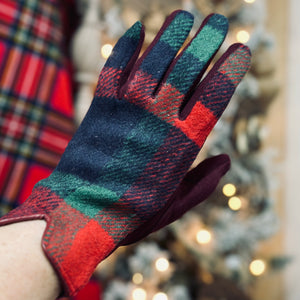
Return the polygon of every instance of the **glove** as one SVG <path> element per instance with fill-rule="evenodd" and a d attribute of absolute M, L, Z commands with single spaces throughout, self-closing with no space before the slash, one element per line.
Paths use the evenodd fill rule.
<path fill-rule="evenodd" d="M 203 23 L 196 35 L 181 52 L 177 55 L 192 28 L 193 16 L 185 11 L 176 11 L 168 17 L 155 39 L 142 56 L 138 60 L 144 36 L 143 26 L 139 22 L 132 26 L 117 43 L 100 75 L 92 104 L 85 118 L 67 147 L 57 167 L 49 177 L 37 183 L 26 202 L 0 220 L 0 225 L 35 219 L 44 219 L 48 223 L 42 239 L 42 247 L 61 280 L 64 290 L 64 295 L 73 295 L 86 284 L 96 266 L 120 245 L 133 241 L 132 235 L 140 228 L 167 210 L 173 195 L 180 194 L 181 183 L 209 133 L 221 115 L 238 84 L 249 67 L 250 55 L 248 48 L 240 43 L 230 47 L 212 68 L 204 79 L 200 81 L 214 55 L 222 43 L 226 34 L 228 25 L 226 19 L 219 15 L 210 15 Z"/>
<path fill-rule="evenodd" d="M 122 240 L 119 245 L 128 245 L 136 242 L 144 238 L 150 234 L 168 225 L 181 217 L 185 213 L 195 206 L 207 199 L 216 188 L 220 180 L 230 168 L 230 159 L 227 155 L 223 154 L 213 157 L 207 158 L 185 176 L 174 193 L 168 200 L 163 208 L 158 211 L 153 217 L 146 222 L 142 224 L 135 230 Z"/>

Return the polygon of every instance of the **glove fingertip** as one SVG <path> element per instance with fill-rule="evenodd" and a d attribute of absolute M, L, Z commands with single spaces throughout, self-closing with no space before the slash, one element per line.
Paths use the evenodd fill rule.
<path fill-rule="evenodd" d="M 206 18 L 203 22 L 204 25 L 208 25 L 212 28 L 216 29 L 217 31 L 223 33 L 221 34 L 226 35 L 228 30 L 229 25 L 228 20 L 226 17 L 220 14 L 215 13 L 207 16 Z"/>
<path fill-rule="evenodd" d="M 105 65 L 105 67 L 110 67 L 116 69 L 125 69 L 130 62 L 131 62 L 134 56 L 134 63 L 137 58 L 141 48 L 144 38 L 144 27 L 141 22 L 138 21 L 131 27 L 127 30 L 123 36 L 119 39 Z"/>
<path fill-rule="evenodd" d="M 128 29 L 124 35 L 125 36 L 132 38 L 134 38 L 139 39 L 140 35 L 140 31 L 141 32 L 143 28 L 143 24 L 139 21 L 136 22 Z"/>
<path fill-rule="evenodd" d="M 249 70 L 251 62 L 251 52 L 248 46 L 240 43 L 235 44 L 231 45 L 224 55 L 224 59 L 221 58 L 222 65 L 220 67 L 218 71 L 226 76 L 231 82 L 234 87 L 236 87 L 242 79 L 247 71 Z"/>

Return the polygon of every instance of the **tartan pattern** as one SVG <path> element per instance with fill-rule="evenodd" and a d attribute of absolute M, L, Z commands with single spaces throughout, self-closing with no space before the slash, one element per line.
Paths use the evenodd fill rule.
<path fill-rule="evenodd" d="M 190 43 L 182 53 L 171 71 L 167 76 L 166 84 L 167 83 L 179 90 L 181 94 L 185 95 L 190 90 L 190 82 L 198 82 L 199 78 L 204 74 L 198 70 L 205 70 L 207 65 L 211 60 L 214 54 L 219 48 L 223 41 L 228 29 L 228 23 L 225 17 L 218 15 L 213 15 L 204 21 L 205 26 L 199 29 L 198 34 Z M 205 48 L 201 46 L 205 44 Z M 181 70 L 187 70 L 184 72 Z"/>
<path fill-rule="evenodd" d="M 18 1 L 8 0 L 2 0 L 0 4 L 0 37 L 4 38 L 12 43 L 31 50 L 32 52 L 44 55 L 56 61 L 62 60 L 61 52 L 62 42 L 62 31 L 60 27 L 61 22 L 59 10 L 60 4 L 57 0 L 38 1 L 34 0 L 22 0 Z"/>
<path fill-rule="evenodd" d="M 85 285 L 97 264 L 114 250 L 128 234 L 159 213 L 178 186 L 201 148 L 207 136 L 227 105 L 237 84 L 249 67 L 249 52 L 247 47 L 238 44 L 230 48 L 209 73 L 199 86 L 195 84 L 224 39 L 227 29 L 227 21 L 220 15 L 210 15 L 198 33 L 180 56 L 175 57 L 192 26 L 191 14 L 181 11 L 175 11 L 167 20 L 153 42 L 139 60 L 133 65 L 138 55 L 143 37 L 143 28 L 138 22 L 119 40 L 99 77 L 98 84 L 92 104 L 85 118 L 68 146 L 54 172 L 48 177 L 37 184 L 30 199 L 21 207 L 0 220 L 0 225 L 24 218 L 45 218 L 48 222 L 43 240 L 44 250 L 63 281 L 66 294 L 72 295 Z M 203 56 L 196 52 L 196 46 L 207 35 L 213 34 L 210 47 L 206 48 L 202 45 Z M 180 108 L 188 94 L 189 100 L 186 104 L 188 114 L 182 107 L 185 116 L 180 115 Z M 178 82 L 175 72 L 182 72 L 182 80 Z M 195 70 L 184 68 L 185 64 L 194 66 Z M 133 68 L 126 83 L 124 78 L 129 75 L 128 68 Z M 50 197 L 49 208 L 44 201 Z M 214 86 L 218 92 L 211 91 Z"/>
<path fill-rule="evenodd" d="M 32 0 L 13 1 L 9 0 L 2 0 L 0 4 L 0 180 L 0 214 L 25 201 L 37 181 L 49 175 L 57 164 L 74 131 L 72 116 L 70 77 L 65 65 L 63 53 L 63 39 L 59 9 L 60 3 L 55 0 L 42 1 Z"/>

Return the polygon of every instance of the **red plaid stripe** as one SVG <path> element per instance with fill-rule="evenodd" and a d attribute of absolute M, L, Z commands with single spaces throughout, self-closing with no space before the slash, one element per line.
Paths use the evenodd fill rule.
<path fill-rule="evenodd" d="M 18 8 L 17 2 L 8 0 L 2 0 L 0 3 L 0 32 L 5 32 L 5 27 L 7 26 L 11 26 L 13 23 L 16 17 L 17 12 L 18 14 L 17 6 Z"/>

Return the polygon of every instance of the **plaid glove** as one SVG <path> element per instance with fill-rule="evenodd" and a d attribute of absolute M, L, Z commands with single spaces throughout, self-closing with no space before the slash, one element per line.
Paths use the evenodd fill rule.
<path fill-rule="evenodd" d="M 223 41 L 228 27 L 227 20 L 221 15 L 211 15 L 203 23 L 198 32 L 182 52 L 177 55 L 192 27 L 193 17 L 185 11 L 176 11 L 168 17 L 157 36 L 139 60 L 138 58 L 144 37 L 144 27 L 138 22 L 130 28 L 118 42 L 100 75 L 94 99 L 86 116 L 67 148 L 54 172 L 48 177 L 37 184 L 28 200 L 1 220 L 0 224 L 36 219 L 46 219 L 47 225 L 42 242 L 43 249 L 62 281 L 65 295 L 73 295 L 86 284 L 97 264 L 104 259 L 122 243 L 126 244 L 126 238 L 163 211 L 172 195 L 176 192 L 209 133 L 221 115 L 239 82 L 249 67 L 250 56 L 248 48 L 240 44 L 232 45 L 212 68 L 204 79 L 199 83 L 211 60 Z"/>
<path fill-rule="evenodd" d="M 230 159 L 225 153 L 217 156 L 211 157 L 206 159 L 202 162 L 194 169 L 188 172 L 181 182 L 176 190 L 168 200 L 166 203 L 153 217 L 142 224 L 121 241 L 119 245 L 128 245 L 141 240 L 151 233 L 156 231 L 168 225 L 181 217 L 185 213 L 192 208 L 205 200 L 216 188 L 220 180 L 230 168 Z"/>

